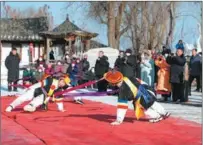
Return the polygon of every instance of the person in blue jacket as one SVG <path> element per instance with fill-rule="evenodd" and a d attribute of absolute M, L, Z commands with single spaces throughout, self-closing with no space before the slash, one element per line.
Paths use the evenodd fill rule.
<path fill-rule="evenodd" d="M 182 40 L 178 40 L 180 41 L 176 44 L 176 49 L 182 49 L 184 52 L 184 45 Z"/>
<path fill-rule="evenodd" d="M 78 66 L 79 68 L 77 61 L 76 57 L 75 59 L 74 57 L 71 64 L 72 69 L 69 73 L 71 81 L 71 84 L 73 87 L 78 85 L 78 74 L 79 70 Z M 84 103 L 81 98 L 82 97 L 74 97 L 74 101 L 79 104 L 84 104 Z"/>

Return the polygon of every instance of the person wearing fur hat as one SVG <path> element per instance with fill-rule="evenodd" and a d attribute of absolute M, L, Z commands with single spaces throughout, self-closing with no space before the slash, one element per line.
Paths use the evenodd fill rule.
<path fill-rule="evenodd" d="M 21 95 L 16 99 L 7 107 L 5 111 L 8 112 L 10 112 L 18 106 L 22 104 L 27 101 L 31 101 L 30 103 L 24 106 L 23 110 L 27 112 L 34 112 L 38 106 L 39 107 L 41 105 L 46 104 L 49 100 L 51 97 L 53 102 L 54 101 L 58 100 L 54 97 L 54 93 L 57 89 L 66 87 L 67 88 L 70 84 L 70 80 L 68 76 L 64 76 L 57 78 L 56 78 L 49 76 L 43 80 L 29 87 L 29 88 L 25 93 Z M 57 104 L 58 110 L 63 112 L 66 110 L 64 110 L 62 102 L 57 102 Z"/>
<path fill-rule="evenodd" d="M 133 101 L 133 102 L 135 113 L 136 118 L 139 119 L 142 117 L 147 116 L 149 117 L 149 122 L 155 123 L 160 121 L 169 117 L 170 113 L 166 112 L 164 108 L 157 102 L 156 101 L 156 96 L 155 92 L 152 87 L 149 86 L 143 83 L 142 81 L 132 77 L 131 78 L 125 77 L 120 72 L 116 71 L 110 71 L 104 75 L 104 79 L 110 83 L 110 84 L 115 85 L 120 88 L 119 91 L 118 99 L 117 112 L 117 117 L 115 121 L 110 124 L 115 125 L 120 125 L 124 120 L 128 107 L 128 101 Z"/>

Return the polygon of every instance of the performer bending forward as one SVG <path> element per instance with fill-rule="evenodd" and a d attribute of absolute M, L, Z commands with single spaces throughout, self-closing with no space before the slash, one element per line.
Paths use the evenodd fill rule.
<path fill-rule="evenodd" d="M 34 112 L 38 106 L 46 104 L 46 101 L 47 103 L 52 96 L 52 100 L 57 102 L 58 110 L 64 112 L 62 111 L 66 111 L 63 108 L 63 103 L 60 101 L 58 103 L 56 97 L 53 95 L 55 91 L 60 89 L 61 88 L 67 88 L 69 85 L 70 81 L 69 77 L 65 76 L 58 78 L 54 78 L 50 76 L 47 77 L 47 78 L 42 81 L 35 84 L 29 87 L 29 89 L 23 94 L 16 99 L 7 107 L 5 111 L 8 112 L 10 112 L 15 108 L 23 103 L 27 101 L 31 101 L 28 105 L 24 106 L 24 111 L 30 112 Z M 61 100 L 61 98 L 59 98 L 57 99 Z"/>
<path fill-rule="evenodd" d="M 168 117 L 169 117 L 170 113 L 166 112 L 164 108 L 157 102 L 155 101 L 156 99 L 155 95 L 156 96 L 155 92 L 152 88 L 145 84 L 135 78 L 131 78 L 123 77 L 123 76 L 120 72 L 116 71 L 114 72 L 109 72 L 104 75 L 104 79 L 106 79 L 110 84 L 118 86 L 119 88 L 118 102 L 117 109 L 117 116 L 116 121 L 111 123 L 113 125 L 120 125 L 123 121 L 128 108 L 128 101 L 133 101 L 134 108 L 136 117 L 138 119 L 144 116 L 145 115 L 149 117 L 149 122 L 158 122 Z"/>

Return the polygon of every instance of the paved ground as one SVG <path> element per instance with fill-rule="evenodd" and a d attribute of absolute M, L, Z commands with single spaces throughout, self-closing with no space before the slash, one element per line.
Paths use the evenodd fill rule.
<path fill-rule="evenodd" d="M 181 118 L 187 120 L 193 121 L 198 123 L 202 123 L 202 118 L 201 114 L 202 106 L 201 107 L 202 101 L 202 93 L 192 92 L 192 96 L 189 97 L 190 104 L 183 104 L 165 103 L 161 103 L 167 111 L 169 111 L 174 117 Z M 91 100 L 100 102 L 105 103 L 112 105 L 116 105 L 117 103 L 117 97 L 113 96 L 109 96 L 105 97 L 99 97 L 95 98 L 91 97 L 87 97 L 88 100 Z M 130 109 L 133 109 L 133 106 L 131 102 L 129 102 Z M 159 99 L 162 96 L 158 96 Z"/>

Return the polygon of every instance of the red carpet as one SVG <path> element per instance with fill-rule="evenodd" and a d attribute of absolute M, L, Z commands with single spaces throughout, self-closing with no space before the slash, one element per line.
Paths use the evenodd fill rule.
<path fill-rule="evenodd" d="M 65 105 L 67 112 L 63 113 L 56 111 L 56 104 L 50 104 L 48 112 L 39 111 L 31 114 L 22 112 L 22 106 L 21 106 L 11 113 L 4 113 L 5 107 L 14 99 L 10 98 L 1 98 L 2 110 L 2 144 L 5 145 L 13 144 L 18 145 L 32 145 L 36 144 L 39 145 L 43 144 L 54 145 L 121 145 L 201 145 L 201 125 L 199 124 L 172 117 L 159 123 L 152 124 L 145 121 L 136 121 L 134 118 L 134 111 L 128 111 L 125 123 L 119 126 L 111 126 L 109 123 L 115 119 L 116 107 L 96 102 L 85 101 L 86 105 L 78 105 L 71 102 L 66 102 Z"/>

